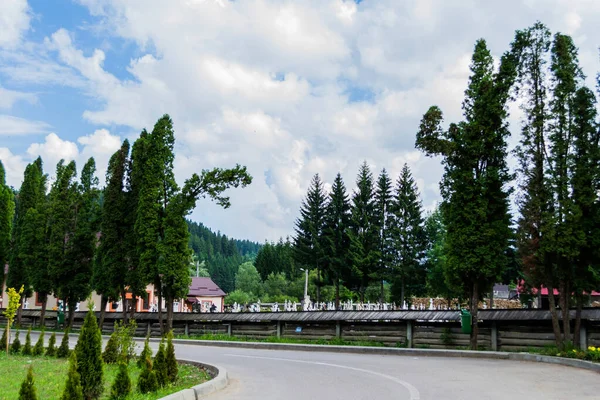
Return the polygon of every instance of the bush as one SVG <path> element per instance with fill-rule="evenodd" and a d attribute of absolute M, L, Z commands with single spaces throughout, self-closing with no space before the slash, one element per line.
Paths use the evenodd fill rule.
<path fill-rule="evenodd" d="M 7 334 L 8 326 L 6 326 L 3 331 L 2 337 L 0 339 L 0 351 L 4 351 L 7 347 L 7 339 L 8 341 Z"/>
<path fill-rule="evenodd" d="M 11 353 L 15 354 L 19 354 L 21 349 L 21 344 L 19 338 L 19 332 L 17 329 L 15 336 L 15 338 L 11 345 L 10 349 Z"/>
<path fill-rule="evenodd" d="M 75 352 L 71 352 L 69 359 L 69 368 L 68 375 L 66 383 L 65 388 L 61 397 L 61 400 L 84 400 L 82 385 L 81 387 L 81 378 L 77 370 L 77 358 Z"/>
<path fill-rule="evenodd" d="M 66 329 L 64 334 L 60 345 L 57 351 L 57 357 L 61 358 L 65 358 L 69 356 L 70 351 L 69 346 L 69 334 L 68 329 Z"/>
<path fill-rule="evenodd" d="M 111 388 L 110 400 L 116 400 L 125 399 L 131 391 L 131 381 L 128 372 L 128 366 L 123 360 L 119 364 L 119 371 L 115 380 Z"/>
<path fill-rule="evenodd" d="M 118 344 L 117 331 L 115 330 L 111 335 L 107 343 L 104 351 L 102 355 L 103 361 L 108 364 L 116 363 L 118 359 L 119 353 Z"/>
<path fill-rule="evenodd" d="M 158 384 L 156 376 L 155 371 L 152 370 L 152 363 L 151 358 L 147 357 L 144 362 L 143 367 L 138 379 L 137 386 L 138 390 L 142 393 L 146 393 L 155 392 L 158 388 Z"/>
<path fill-rule="evenodd" d="M 31 328 L 27 331 L 26 340 L 24 347 L 23 345 L 22 354 L 25 355 L 32 355 L 32 350 L 30 334 L 31 332 Z"/>
<path fill-rule="evenodd" d="M 149 346 L 149 336 L 147 336 L 145 342 L 144 347 L 138 358 L 137 363 L 138 367 L 141 368 L 143 367 L 145 362 L 146 358 L 152 358 L 152 352 Z"/>
<path fill-rule="evenodd" d="M 44 351 L 44 331 L 41 331 L 38 341 L 37 341 L 35 347 L 34 345 L 33 354 L 34 356 L 38 356 L 43 355 Z"/>
<path fill-rule="evenodd" d="M 48 347 L 46 351 L 46 356 L 52 357 L 56 355 L 56 349 L 55 345 L 56 343 L 56 337 L 55 332 L 53 332 L 49 340 Z"/>
<path fill-rule="evenodd" d="M 235 303 L 237 303 L 241 305 L 247 304 L 252 300 L 251 295 L 241 290 L 237 289 L 227 295 L 224 300 L 225 304 L 231 305 Z"/>
<path fill-rule="evenodd" d="M 166 361 L 166 356 L 164 342 L 164 338 L 160 344 L 158 350 L 154 359 L 153 367 L 153 371 L 155 372 L 158 385 L 161 387 L 165 386 L 168 382 L 168 373 Z"/>
<path fill-rule="evenodd" d="M 119 357 L 123 357 L 127 365 L 135 356 L 137 346 L 133 338 L 137 328 L 137 324 L 134 320 L 130 320 L 129 324 L 124 324 L 117 322 L 116 328 L 118 343 L 118 352 Z"/>
<path fill-rule="evenodd" d="M 173 331 L 170 331 L 167 336 L 166 361 L 168 381 L 172 383 L 177 380 L 178 372 L 178 364 L 176 359 L 174 346 L 172 341 L 173 339 Z"/>
<path fill-rule="evenodd" d="M 33 368 L 31 364 L 30 366 L 27 375 L 25 379 L 22 383 L 21 387 L 19 391 L 19 400 L 37 400 L 37 396 L 36 391 L 33 375 Z"/>
<path fill-rule="evenodd" d="M 78 369 L 81 379 L 84 396 L 87 399 L 96 399 L 102 394 L 103 388 L 103 377 L 102 344 L 101 334 L 92 306 L 88 312 L 81 330 L 75 350 L 77 354 Z"/>

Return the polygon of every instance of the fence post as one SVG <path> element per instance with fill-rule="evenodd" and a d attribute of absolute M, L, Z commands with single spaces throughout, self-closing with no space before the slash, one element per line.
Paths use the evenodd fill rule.
<path fill-rule="evenodd" d="M 585 351 L 586 349 L 587 351 L 587 328 L 585 323 L 582 323 L 580 327 L 580 349 Z"/>
<path fill-rule="evenodd" d="M 342 334 L 341 329 L 341 321 L 336 321 L 336 338 L 341 339 Z"/>
<path fill-rule="evenodd" d="M 150 337 L 151 335 L 151 330 L 152 322 L 149 320 L 147 323 L 147 336 Z"/>
<path fill-rule="evenodd" d="M 281 321 L 278 320 L 276 323 L 276 330 L 277 338 L 280 338 L 282 335 L 282 330 Z"/>
<path fill-rule="evenodd" d="M 494 351 L 498 351 L 498 345 L 497 330 L 497 326 L 495 320 L 493 323 L 492 321 L 491 332 L 491 350 Z"/>
<path fill-rule="evenodd" d="M 411 320 L 409 320 L 405 323 L 407 324 L 406 329 L 407 342 L 407 346 L 408 348 L 412 348 L 413 346 L 413 321 Z"/>
<path fill-rule="evenodd" d="M 232 323 L 228 323 L 227 326 L 227 335 L 230 336 L 232 335 Z"/>

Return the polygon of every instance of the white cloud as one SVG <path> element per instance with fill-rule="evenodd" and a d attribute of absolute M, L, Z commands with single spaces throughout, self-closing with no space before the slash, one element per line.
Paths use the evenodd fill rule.
<path fill-rule="evenodd" d="M 19 187 L 22 180 L 25 167 L 26 163 L 21 156 L 13 154 L 8 148 L 4 147 L 0 147 L 0 161 L 2 162 L 6 172 L 6 181 L 8 185 L 15 187 Z"/>
<path fill-rule="evenodd" d="M 14 47 L 20 43 L 23 34 L 29 27 L 30 19 L 29 8 L 26 0 L 7 0 L 0 2 L 0 47 Z"/>
<path fill-rule="evenodd" d="M 0 114 L 0 136 L 5 135 L 23 135 L 44 133 L 49 132 L 50 127 L 47 123 L 40 121 L 34 121 L 9 115 Z"/>
<path fill-rule="evenodd" d="M 11 90 L 4 88 L 0 85 L 0 109 L 8 109 L 12 108 L 13 104 L 19 101 L 23 100 L 33 104 L 37 102 L 37 98 L 34 94 L 16 91 Z"/>

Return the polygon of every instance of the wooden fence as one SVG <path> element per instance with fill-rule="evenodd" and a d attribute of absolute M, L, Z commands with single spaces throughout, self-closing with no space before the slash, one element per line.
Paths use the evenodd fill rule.
<path fill-rule="evenodd" d="M 461 332 L 459 311 L 322 311 L 318 312 L 205 313 L 174 313 L 173 328 L 176 335 L 197 336 L 207 334 L 219 334 L 254 339 L 264 339 L 270 337 L 281 337 L 308 340 L 331 339 L 338 338 L 347 341 L 367 341 L 378 342 L 388 346 L 400 346 L 428 348 L 463 348 L 469 345 L 469 335 Z M 518 351 L 554 345 L 554 338 L 549 310 L 511 309 L 507 310 L 479 310 L 479 346 L 483 349 L 506 351 Z M 589 308 L 582 311 L 581 347 L 600 346 L 600 308 Z M 137 336 L 160 336 L 157 313 L 137 313 L 133 315 L 137 323 Z M 39 325 L 40 310 L 23 310 L 21 329 Z M 112 332 L 115 321 L 121 320 L 122 313 L 106 313 L 103 334 Z M 57 323 L 56 311 L 46 311 L 46 326 L 55 328 Z M 75 312 L 74 329 L 80 328 L 86 312 Z M 0 316 L 0 324 L 5 324 L 5 320 Z"/>

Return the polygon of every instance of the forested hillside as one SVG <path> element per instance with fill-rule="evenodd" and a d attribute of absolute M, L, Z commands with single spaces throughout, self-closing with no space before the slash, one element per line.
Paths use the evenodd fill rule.
<path fill-rule="evenodd" d="M 208 273 L 215 283 L 223 290 L 228 293 L 235 289 L 235 276 L 241 263 L 255 258 L 261 246 L 260 244 L 246 240 L 239 240 L 227 237 L 219 232 L 216 233 L 202 224 L 188 220 L 187 223 L 190 234 L 189 244 L 201 268 Z"/>

